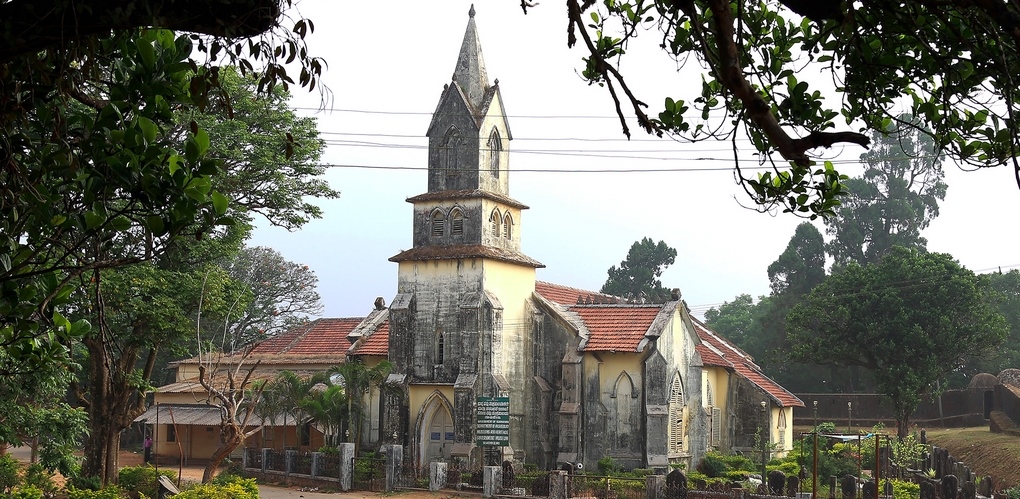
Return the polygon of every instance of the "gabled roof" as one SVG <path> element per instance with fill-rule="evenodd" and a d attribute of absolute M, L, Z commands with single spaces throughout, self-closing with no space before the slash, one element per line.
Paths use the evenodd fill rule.
<path fill-rule="evenodd" d="M 351 355 L 360 355 L 387 356 L 389 351 L 388 346 L 389 322 L 385 320 L 376 327 L 375 331 L 366 332 L 351 346 L 348 352 Z"/>
<path fill-rule="evenodd" d="M 643 340 L 650 334 L 650 328 L 664 305 L 623 305 L 577 305 L 568 307 L 569 311 L 576 313 L 583 321 L 590 333 L 587 341 L 583 344 L 582 350 L 592 352 L 598 351 L 607 352 L 638 352 Z"/>
<path fill-rule="evenodd" d="M 388 259 L 392 262 L 442 260 L 456 259 L 485 258 L 535 268 L 544 268 L 545 265 L 519 252 L 507 249 L 484 245 L 463 245 L 424 246 L 406 250 Z"/>
<path fill-rule="evenodd" d="M 346 353 L 351 344 L 348 335 L 364 318 L 320 318 L 290 329 L 255 345 L 248 357 L 248 362 L 261 361 L 262 365 L 277 364 L 319 364 L 332 365 L 344 362 Z M 198 357 L 172 362 L 171 364 L 196 364 L 200 361 Z"/>
<path fill-rule="evenodd" d="M 536 280 L 535 291 L 547 300 L 568 307 L 581 304 L 601 303 L 605 304 L 614 303 L 625 303 L 622 298 L 591 291 Z"/>
<path fill-rule="evenodd" d="M 702 359 L 703 365 L 722 367 L 732 370 L 755 385 L 782 407 L 804 407 L 804 403 L 797 397 L 770 378 L 763 374 L 759 366 L 754 363 L 752 357 L 710 329 L 702 322 L 692 317 L 692 323 L 702 343 L 696 346 L 696 350 Z"/>

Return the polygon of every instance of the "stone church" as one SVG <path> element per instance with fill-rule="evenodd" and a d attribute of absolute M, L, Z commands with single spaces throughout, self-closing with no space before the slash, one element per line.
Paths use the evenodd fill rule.
<path fill-rule="evenodd" d="M 396 443 L 404 445 L 406 462 L 422 465 L 435 459 L 456 460 L 475 465 L 512 461 L 549 469 L 568 463 L 591 467 L 607 455 L 625 467 L 664 467 L 672 463 L 692 463 L 709 449 L 738 450 L 749 445 L 759 428 L 769 428 L 769 441 L 782 442 L 780 452 L 792 443 L 792 424 L 780 426 L 802 402 L 763 376 L 748 356 L 692 319 L 678 292 L 665 304 L 629 303 L 618 298 L 536 280 L 536 270 L 545 266 L 520 251 L 526 205 L 510 196 L 510 131 L 498 83 L 488 79 L 472 6 L 451 82 L 445 85 L 429 128 L 427 191 L 406 200 L 413 205 L 413 247 L 390 258 L 398 264 L 397 293 L 387 307 L 383 300 L 350 332 L 348 356 L 372 365 L 386 358 L 395 365 L 383 389 L 370 394 L 372 409 L 363 429 L 363 446 Z"/>

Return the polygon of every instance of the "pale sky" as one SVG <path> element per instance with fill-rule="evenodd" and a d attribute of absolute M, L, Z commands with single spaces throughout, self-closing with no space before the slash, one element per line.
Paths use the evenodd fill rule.
<path fill-rule="evenodd" d="M 579 78 L 583 50 L 566 48 L 566 15 L 562 4 L 542 2 L 524 15 L 517 0 L 475 1 L 476 21 L 490 81 L 498 78 L 513 138 L 510 144 L 510 196 L 530 206 L 520 221 L 522 252 L 547 265 L 537 273 L 540 280 L 597 291 L 607 278 L 607 269 L 623 260 L 631 245 L 643 237 L 664 241 L 678 251 L 677 262 L 663 274 L 663 285 L 678 288 L 696 316 L 744 292 L 756 297 L 768 293 L 767 267 L 785 248 L 801 219 L 789 214 L 764 214 L 745 208 L 750 200 L 733 179 L 733 155 L 729 142 L 685 144 L 646 135 L 629 121 L 635 140 L 625 141 L 608 92 Z M 366 316 L 378 295 L 389 303 L 396 291 L 397 265 L 387 259 L 411 246 L 412 205 L 404 199 L 426 191 L 427 128 L 444 86 L 450 82 L 468 18 L 469 1 L 395 1 L 360 3 L 325 0 L 303 0 L 297 7 L 316 24 L 309 41 L 310 51 L 329 63 L 321 81 L 333 92 L 326 111 L 319 111 L 319 94 L 296 90 L 293 104 L 301 115 L 316 116 L 321 137 L 329 144 L 321 162 L 333 165 L 325 178 L 342 194 L 338 200 L 317 200 L 325 215 L 296 232 L 260 226 L 248 244 L 273 247 L 291 261 L 308 265 L 316 272 L 326 317 Z M 946 163 L 947 194 L 940 215 L 924 233 L 931 251 L 950 253 L 977 273 L 1020 266 L 1010 215 L 1020 199 L 1020 191 L 1007 167 L 968 173 Z M 692 61 L 681 70 L 657 48 L 655 33 L 648 33 L 630 50 L 622 69 L 637 96 L 649 104 L 650 116 L 661 111 L 665 96 L 692 99 L 700 85 L 700 68 Z M 855 162 L 863 150 L 853 146 L 828 153 L 848 176 L 861 173 Z M 670 172 L 580 173 L 575 170 L 674 169 Z M 744 168 L 757 166 L 747 141 L 740 141 Z M 839 122 L 838 130 L 852 130 Z"/>

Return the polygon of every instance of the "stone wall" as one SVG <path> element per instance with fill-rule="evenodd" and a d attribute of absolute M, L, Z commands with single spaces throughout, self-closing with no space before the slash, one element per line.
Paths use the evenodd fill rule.
<path fill-rule="evenodd" d="M 837 428 L 846 428 L 849 419 L 853 427 L 871 427 L 880 422 L 888 427 L 896 426 L 892 405 L 888 398 L 880 394 L 832 394 L 798 393 L 797 396 L 805 403 L 805 407 L 794 407 L 794 424 L 798 426 L 810 426 L 814 424 L 815 418 L 813 402 L 818 401 L 817 422 L 834 422 Z M 923 400 L 911 417 L 910 422 L 919 426 L 960 427 L 982 426 L 988 422 L 984 415 L 992 409 L 986 405 L 986 389 L 968 389 L 966 390 L 947 390 L 940 398 Z M 848 402 L 853 403 L 849 412 L 847 406 Z"/>

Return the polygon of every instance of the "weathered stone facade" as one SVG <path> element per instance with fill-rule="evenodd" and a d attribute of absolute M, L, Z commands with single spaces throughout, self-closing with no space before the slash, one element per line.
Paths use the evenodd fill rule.
<path fill-rule="evenodd" d="M 402 443 L 406 461 L 424 467 L 429 461 L 459 459 L 474 465 L 513 461 L 551 470 L 567 463 L 591 467 L 607 455 L 624 467 L 667 467 L 670 463 L 695 461 L 717 441 L 706 437 L 712 408 L 704 405 L 702 382 L 705 365 L 698 350 L 699 335 L 677 292 L 672 301 L 657 305 L 625 303 L 617 298 L 536 281 L 536 270 L 544 265 L 520 252 L 525 205 L 509 197 L 510 132 L 497 83 L 489 85 L 472 9 L 452 80 L 443 90 L 429 129 L 428 192 L 407 199 L 413 206 L 413 246 L 390 259 L 399 264 L 397 294 L 388 308 L 374 312 L 351 335 L 351 356 L 369 359 L 383 352 L 367 347 L 387 341 L 385 355 L 395 366 L 378 400 L 378 421 L 366 425 L 363 444 Z M 478 414 L 479 397 L 509 397 L 509 432 L 506 446 L 480 448 Z M 721 399 L 732 390 L 722 386 Z M 729 428 L 718 415 L 717 426 Z"/>

